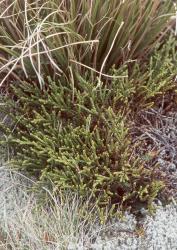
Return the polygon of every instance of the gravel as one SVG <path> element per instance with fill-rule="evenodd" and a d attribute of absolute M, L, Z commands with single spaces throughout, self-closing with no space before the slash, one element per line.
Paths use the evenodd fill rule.
<path fill-rule="evenodd" d="M 166 186 L 166 190 L 168 190 L 167 195 L 177 199 L 177 191 L 176 193 L 177 187 L 177 111 L 171 112 L 163 113 L 163 110 L 159 109 L 151 109 L 149 110 L 140 112 L 139 116 L 133 130 L 134 144 L 136 141 L 140 141 L 143 143 L 141 148 L 139 148 L 137 153 L 140 157 L 144 157 L 151 155 L 152 157 L 147 160 L 147 167 L 152 166 L 158 165 L 159 172 L 165 181 Z"/>

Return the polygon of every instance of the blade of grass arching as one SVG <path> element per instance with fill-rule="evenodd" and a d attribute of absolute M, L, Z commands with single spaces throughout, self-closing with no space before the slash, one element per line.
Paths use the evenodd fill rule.
<path fill-rule="evenodd" d="M 136 36 L 137 32 L 140 22 L 140 21 L 142 18 L 142 14 L 144 6 L 143 4 L 139 5 L 139 0 L 137 0 L 136 4 L 133 7 L 133 9 L 130 5 L 130 9 L 132 10 L 131 14 L 130 19 L 132 18 L 132 22 L 129 28 L 128 27 L 129 35 L 129 42 L 130 40 L 132 44 L 132 40 L 133 42 Z M 128 26 L 128 23 L 125 23 L 125 25 L 127 24 Z M 131 47 L 130 48 L 131 50 Z"/>
<path fill-rule="evenodd" d="M 71 24 L 71 29 L 75 32 L 79 33 L 78 36 L 77 34 L 78 38 L 78 39 L 85 40 L 91 40 L 93 36 L 92 37 L 93 27 L 91 20 L 92 10 L 92 6 L 93 2 L 89 3 L 88 2 L 84 0 L 85 1 L 81 1 L 79 5 L 76 4 L 76 1 L 71 1 L 71 19 L 74 19 L 77 15 L 77 17 L 76 21 Z M 81 61 L 85 61 L 86 64 L 89 64 L 91 61 L 92 56 L 91 47 L 89 46 L 82 46 L 82 45 L 75 49 L 75 55 L 77 55 L 77 59 L 73 57 L 72 59 Z M 78 15 L 78 11 L 80 13 L 82 13 L 82 15 Z M 79 35 L 80 34 L 80 38 L 79 39 Z M 71 42 L 70 39 L 69 42 Z"/>
<path fill-rule="evenodd" d="M 52 58 L 55 60 L 56 60 L 58 67 L 61 67 L 62 65 L 62 69 L 63 68 L 67 67 L 67 55 L 65 51 L 66 50 L 61 50 L 57 51 L 59 50 L 53 51 L 52 54 L 50 50 L 53 48 L 56 48 L 54 47 L 53 46 L 53 42 L 49 40 L 51 39 L 47 39 L 45 42 L 46 45 L 49 49 L 49 53 L 50 53 Z M 56 41 L 59 41 L 59 39 L 57 36 Z M 63 43 L 61 43 L 61 42 L 57 42 L 58 45 Z"/>
<path fill-rule="evenodd" d="M 3 19 L 3 24 L 6 28 L 6 31 L 3 31 L 9 34 L 7 35 L 12 37 L 10 38 L 17 42 L 20 40 L 20 36 L 18 35 L 21 34 L 17 32 L 19 32 L 17 27 L 16 26 L 12 21 L 13 20 Z"/>
<path fill-rule="evenodd" d="M 102 31 L 101 29 L 100 37 L 99 39 L 100 41 L 98 49 L 97 57 L 98 71 L 104 59 L 109 49 L 108 44 L 109 39 L 110 41 L 109 36 L 110 30 L 112 29 L 113 23 L 113 19 L 112 21 L 111 17 L 104 27 Z"/>
<path fill-rule="evenodd" d="M 112 24 L 110 28 L 111 32 L 109 30 L 108 38 L 106 39 L 108 39 L 106 44 L 107 46 L 105 50 L 100 59 L 101 61 L 103 60 L 104 62 L 104 59 L 106 56 L 110 48 L 111 45 L 112 47 L 112 43 L 118 30 L 119 30 L 119 33 L 114 42 L 114 48 L 113 46 L 114 53 L 111 53 L 108 64 L 106 68 L 110 68 L 109 67 L 112 56 L 116 54 L 118 57 L 117 49 L 119 52 L 121 44 L 118 44 L 118 48 L 116 45 L 117 41 L 121 35 L 122 31 L 123 33 L 124 28 L 120 30 L 119 29 L 120 26 L 123 21 L 122 9 L 122 5 L 120 5 L 116 10 L 112 12 L 111 16 L 113 16 Z"/>
<path fill-rule="evenodd" d="M 96 37 L 100 40 L 97 57 L 98 56 L 97 60 L 100 61 L 100 58 L 105 51 L 106 51 L 107 43 L 109 40 L 110 31 L 112 26 L 113 21 L 113 17 L 110 14 L 111 10 L 109 1 L 105 1 L 103 5 L 100 1 L 99 4 L 97 14 L 98 14 L 97 18 L 95 21 L 95 28 L 97 35 Z"/>
<path fill-rule="evenodd" d="M 12 17 L 12 21 L 17 24 L 16 25 L 18 30 L 21 31 L 21 39 L 19 40 L 25 40 L 26 38 L 27 32 L 32 24 L 35 18 L 35 12 L 29 8 L 27 9 L 23 8 L 18 5 L 19 3 L 19 1 L 17 1 L 15 6 L 14 7 L 14 13 Z M 24 17 L 27 15 L 25 14 L 29 15 L 29 20 L 24 20 Z"/>
<path fill-rule="evenodd" d="M 91 7 L 90 5 L 89 8 L 87 18 L 88 22 L 87 29 L 87 39 L 91 39 L 95 38 L 97 32 L 95 32 L 96 30 L 95 31 L 95 27 L 97 24 L 98 16 L 94 16 L 94 12 L 93 14 L 94 11 L 98 12 L 96 3 L 93 0 L 91 3 Z"/>
<path fill-rule="evenodd" d="M 125 20 L 124 27 L 125 28 L 121 30 L 118 37 L 117 37 L 114 48 L 113 47 L 114 53 L 112 53 L 110 59 L 109 57 L 107 68 L 109 69 L 113 64 L 120 63 L 120 59 L 121 59 L 123 55 L 121 51 L 124 47 L 128 46 L 130 40 L 131 34 L 129 31 L 130 27 L 131 28 L 133 20 L 133 16 L 132 18 L 134 8 L 137 7 L 137 14 L 138 12 L 138 8 L 137 3 L 136 5 L 135 2 L 124 1 L 126 2 L 122 3 L 120 9 L 119 7 L 119 12 L 116 13 L 115 20 L 116 20 L 115 25 L 114 25 L 112 34 L 114 35 L 117 29 L 118 29 L 119 21 L 124 20 Z M 112 39 L 113 38 L 110 38 L 110 42 Z M 136 13 L 135 10 L 134 13 Z M 124 17 L 125 15 L 125 19 Z M 126 33 L 125 31 L 126 29 Z"/>
<path fill-rule="evenodd" d="M 99 74 L 100 74 L 100 71 L 98 71 L 94 68 L 92 68 L 86 65 L 76 61 L 72 60 L 69 60 L 74 63 L 82 66 L 90 70 L 91 71 L 95 72 Z M 129 75 L 124 75 L 120 76 L 110 75 L 102 73 L 101 72 L 101 76 L 104 76 L 106 78 L 114 78 L 112 79 L 116 78 L 114 79 L 123 78 L 127 78 L 128 76 Z"/>
<path fill-rule="evenodd" d="M 134 42 L 134 46 L 132 46 L 130 56 L 131 59 L 137 46 L 142 40 L 147 31 L 150 26 L 150 25 L 152 22 L 150 18 L 150 12 L 152 8 L 152 2 L 145 2 L 143 8 L 144 6 L 145 11 L 143 11 L 141 16 L 139 18 L 136 23 L 136 29 L 135 27 L 136 34 L 135 38 L 133 42 Z"/>
<path fill-rule="evenodd" d="M 96 20 L 98 20 L 99 14 L 98 15 L 100 8 L 100 0 L 94 0 L 96 1 L 92 1 L 91 8 L 92 6 L 91 11 L 90 20 L 93 26 L 94 25 L 96 24 Z"/>
<path fill-rule="evenodd" d="M 143 56 L 143 53 L 139 53 L 140 51 L 145 50 L 147 54 L 148 53 L 152 50 L 152 47 L 159 42 L 159 39 L 157 39 L 157 35 L 159 32 L 159 30 L 163 30 L 164 24 L 165 23 L 163 20 L 161 24 L 154 25 L 156 26 L 152 29 L 151 30 L 151 38 L 147 33 L 145 37 L 146 38 L 144 38 L 139 46 L 138 47 L 136 52 L 135 50 L 134 56 L 136 57 L 137 53 L 138 54 L 140 58 L 141 57 Z M 165 35 L 168 31 L 168 29 L 167 29 L 163 31 L 161 36 L 159 37 L 161 38 L 165 36 Z M 148 45 L 151 44 L 151 46 Z"/>
<path fill-rule="evenodd" d="M 124 22 L 122 22 L 117 30 L 117 31 L 113 39 L 112 40 L 112 44 L 111 44 L 108 52 L 104 59 L 104 60 L 101 66 L 99 77 L 99 81 L 101 82 L 101 75 L 105 66 L 107 60 L 114 46 L 114 44 L 116 40 L 118 35 L 124 24 Z"/>
<path fill-rule="evenodd" d="M 40 65 L 40 51 L 38 49 L 38 45 L 37 43 L 37 48 L 36 52 L 37 51 L 35 56 L 32 56 L 33 52 L 34 53 L 32 49 L 31 48 L 33 38 L 31 36 L 31 38 L 29 42 L 29 48 L 28 53 L 29 51 L 28 55 L 30 60 L 31 66 L 32 64 L 33 70 L 34 70 L 38 80 L 39 84 L 41 88 L 41 90 L 44 84 L 44 80 L 42 76 L 41 75 L 40 66 L 37 65 Z"/>
<path fill-rule="evenodd" d="M 58 71 L 58 75 L 61 75 L 59 74 L 63 72 L 62 71 L 59 67 L 55 62 L 54 59 L 50 53 L 50 49 L 48 48 L 44 42 L 42 42 L 43 47 L 46 52 L 46 55 L 50 63 L 53 67 L 54 69 Z"/>
<path fill-rule="evenodd" d="M 25 63 L 24 64 L 24 60 L 28 58 L 25 58 L 25 55 L 28 55 L 30 50 L 29 42 L 28 39 L 29 41 L 29 36 L 24 42 L 23 46 L 21 50 L 21 63 L 23 70 L 23 71 L 27 79 L 28 77 L 28 75 Z M 29 63 L 29 60 L 27 60 L 27 64 L 31 65 L 31 63 Z"/>
<path fill-rule="evenodd" d="M 60 60 L 58 60 L 65 65 L 66 63 L 66 55 L 65 53 L 62 57 L 61 55 L 62 55 L 61 51 L 60 51 L 56 58 L 58 58 L 59 56 Z M 54 46 L 53 50 L 52 48 L 53 46 L 52 42 L 51 44 L 49 40 L 50 39 L 46 39 L 47 44 L 48 42 L 48 47 L 51 48 L 53 52 L 54 50 L 56 54 L 57 52 L 57 50 Z M 35 46 L 34 45 L 37 43 L 35 41 L 35 43 L 30 45 L 31 48 Z M 83 41 L 79 42 L 76 43 L 81 44 L 85 43 L 85 41 L 81 42 Z M 52 37 L 52 35 L 50 35 L 46 38 L 51 37 Z M 63 46 L 64 47 L 68 47 L 67 43 L 65 46 Z M 67 35 L 67 32 L 63 32 L 62 34 L 66 33 Z M 63 42 L 58 43 L 61 44 L 63 44 Z M 44 52 L 40 52 L 41 55 L 41 53 L 44 54 Z M 61 62 L 62 58 L 63 56 L 63 61 Z M 75 43 L 71 43 L 69 46 L 72 44 L 73 44 Z M 56 34 L 53 34 L 54 37 Z M 95 41 L 90 41 L 93 42 Z M 58 34 L 60 34 L 59 32 Z M 62 49 L 62 45 L 61 47 Z M 37 53 L 36 54 L 37 56 Z"/>
<path fill-rule="evenodd" d="M 15 69 L 17 65 L 19 60 L 15 60 L 15 63 L 14 61 L 13 65 L 11 69 L 6 65 L 5 66 L 3 65 L 4 66 L 0 68 L 0 74 L 2 70 L 2 68 L 5 68 L 5 72 L 6 70 L 8 72 L 5 77 L 4 76 L 0 83 L 0 88 L 2 85 L 8 77 L 9 76 L 11 75 L 11 72 L 12 74 Z M 6 64 L 9 64 L 9 61 L 8 63 Z M 11 63 L 12 65 L 12 62 L 10 62 Z"/>
<path fill-rule="evenodd" d="M 37 42 L 37 49 L 36 47 L 38 55 L 37 56 L 37 71 L 40 77 L 39 79 L 39 83 L 41 87 L 41 89 L 44 82 L 43 75 L 42 77 L 41 70 L 41 58 L 39 54 L 40 50 L 40 42 L 39 44 L 40 36 L 40 32 L 36 32 L 37 34 L 37 38 L 36 36 Z M 45 48 L 44 49 L 46 52 Z"/>
<path fill-rule="evenodd" d="M 14 43 L 24 39 L 24 19 L 22 15 L 25 12 L 23 12 L 19 10 L 19 12 L 15 12 L 10 15 L 4 16 L 1 19 L 1 24 L 2 24 L 0 33 L 1 35 L 1 32 L 8 32 L 8 36 L 10 36 L 14 33 L 14 38 L 16 39 L 12 39 L 12 36 L 11 38 L 11 42 Z M 15 33 L 16 32 L 18 36 L 16 37 L 14 31 Z M 13 28 L 13 32 L 12 34 L 11 31 Z M 3 28 L 3 27 L 6 27 L 6 28 L 6 30 Z M 7 28 L 6 26 L 6 23 L 8 26 Z M 10 27 L 10 31 L 8 28 L 8 27 Z M 9 38 L 10 40 L 10 37 Z M 18 40 L 17 38 L 18 37 Z"/>
<path fill-rule="evenodd" d="M 19 57 L 19 53 L 13 50 L 8 48 L 7 46 L 2 46 L 0 43 L 0 51 L 2 51 L 3 53 L 3 51 L 7 53 L 7 54 L 18 58 Z"/>
<path fill-rule="evenodd" d="M 155 40 L 159 41 L 156 39 L 155 39 L 161 30 L 162 30 L 165 23 L 166 22 L 163 22 L 161 27 L 156 25 L 153 21 L 153 24 L 149 32 L 146 32 L 145 36 L 142 40 L 140 44 L 136 50 L 137 50 L 137 53 L 134 52 L 134 58 L 136 58 L 138 54 L 140 58 L 144 53 L 144 49 L 145 51 L 147 47 L 150 50 L 154 45 Z M 137 31 L 136 33 L 138 26 L 135 29 L 134 25 L 131 30 L 131 33 L 133 37 L 136 37 Z M 142 23 L 142 19 L 138 24 L 139 26 L 139 23 Z M 155 29 L 155 32 L 152 31 Z M 141 52 L 142 50 L 142 54 Z M 148 14 L 147 15 L 148 17 Z M 136 27 L 136 24 L 135 25 Z M 149 35 L 150 34 L 152 35 Z"/>
<path fill-rule="evenodd" d="M 124 51 L 127 53 L 129 53 L 130 46 L 134 39 L 136 22 L 139 15 L 139 10 L 138 5 L 134 5 L 132 6 L 129 4 L 125 5 L 122 11 L 123 12 L 122 15 L 126 17 L 123 17 L 123 20 L 125 20 L 124 27 L 123 31 L 122 29 L 116 41 L 114 50 L 115 48 L 119 49 L 117 52 L 112 55 L 112 59 L 108 60 L 110 61 L 110 65 L 117 64 L 120 62 L 120 58 L 124 57 L 123 58 L 123 62 L 129 54 L 125 55 L 124 56 Z M 126 33 L 125 31 L 126 29 Z M 120 50 L 121 48 L 121 52 Z"/>
<path fill-rule="evenodd" d="M 22 59 L 23 61 L 23 57 L 27 57 L 26 58 L 29 56 L 25 55 L 25 56 L 23 55 L 27 52 L 25 50 L 24 54 L 22 53 L 15 54 L 15 59 L 8 60 L 7 63 L 6 63 L 0 68 L 0 72 L 5 72 L 9 71 L 8 72 L 4 78 L 2 80 L 0 84 L 2 85 L 5 80 L 6 80 L 9 75 L 13 73 L 13 72 L 17 67 L 17 66 Z M 11 53 L 16 53 L 15 50 L 11 49 L 12 50 L 6 52 L 9 52 L 7 53 L 11 55 Z M 9 48 L 5 47 L 3 48 L 6 50 Z M 28 61 L 27 63 L 27 67 L 29 66 Z M 10 70 L 9 67 L 11 66 L 12 66 Z M 22 67 L 23 69 L 23 65 L 22 63 Z M 12 55 L 13 57 L 13 54 Z"/>
<path fill-rule="evenodd" d="M 3 1 L 5 4 L 3 8 L 3 10 L 0 16 L 0 20 L 1 18 L 2 17 L 3 17 L 14 4 L 16 0 L 12 1 L 12 3 L 10 4 L 6 4 L 5 1 L 7 0 L 2 1 L 0 3 L 2 7 L 2 5 Z"/>
<path fill-rule="evenodd" d="M 172 16 L 173 14 L 173 6 L 171 2 L 169 1 L 165 3 L 165 6 L 161 6 L 161 10 L 159 14 L 155 19 L 154 22 L 154 26 L 151 30 L 151 36 L 148 35 L 148 33 L 143 41 L 142 41 L 141 45 L 142 47 L 145 46 L 144 41 L 147 41 L 147 45 L 148 44 L 154 40 L 155 44 L 156 43 L 160 40 L 158 39 L 154 39 L 157 37 L 158 31 L 159 30 L 163 31 L 162 34 L 163 37 L 168 30 L 168 28 L 164 30 L 165 26 L 170 27 L 170 23 L 169 16 Z M 151 49 L 150 45 L 149 47 L 146 46 L 148 50 L 152 50 Z M 138 48 L 138 50 L 141 50 L 141 48 Z M 169 22 L 169 26 L 168 24 Z M 167 14 L 164 14 L 165 13 Z"/>
<path fill-rule="evenodd" d="M 78 16 L 77 20 L 78 20 L 76 24 L 77 25 L 76 32 L 80 34 L 82 34 L 83 29 L 84 31 L 85 36 L 87 34 L 87 30 L 85 32 L 85 29 L 87 29 L 87 25 L 86 26 L 88 11 L 90 10 L 86 7 L 88 7 L 85 0 L 84 1 L 83 0 L 81 4 L 80 2 L 79 15 L 76 13 L 76 16 Z"/>
<path fill-rule="evenodd" d="M 72 30 L 72 32 L 76 32 L 79 33 L 77 32 L 78 26 L 78 19 L 80 18 L 82 11 L 81 13 L 80 7 L 79 5 L 78 7 L 78 2 L 76 1 L 70 1 L 70 13 L 68 14 L 68 18 L 71 18 L 69 19 L 74 20 L 69 26 L 70 30 Z M 80 1 L 80 5 L 82 4 L 82 1 Z"/>
<path fill-rule="evenodd" d="M 100 43 L 102 43 L 102 40 L 103 39 L 102 34 L 105 27 L 110 21 L 106 17 L 109 11 L 108 2 L 108 1 L 103 2 L 99 0 L 94 0 L 96 1 L 92 1 L 89 18 L 90 18 L 90 22 L 92 26 L 92 28 L 90 31 L 90 39 L 99 39 L 100 41 L 99 45 L 100 46 L 96 46 L 94 50 L 94 54 L 92 56 L 93 64 L 96 70 L 96 64 L 97 59 L 99 62 L 99 53 L 101 56 L 101 49 L 102 45 Z M 106 34 L 104 37 L 105 41 L 106 41 Z M 86 65 L 87 64 L 90 63 L 85 61 Z M 102 11 L 105 10 L 106 10 L 106 12 Z M 100 38 L 102 37 L 102 38 L 101 40 Z"/>
<path fill-rule="evenodd" d="M 2 27 L 5 26 L 5 24 L 2 25 L 4 26 L 0 27 L 0 43 L 4 44 L 5 46 L 5 44 L 9 45 L 9 43 L 15 45 L 16 43 L 16 42 L 11 35 L 11 34 L 8 29 L 7 31 Z"/>
<path fill-rule="evenodd" d="M 79 41 L 66 44 L 63 45 L 55 48 L 50 49 L 50 53 L 51 52 L 63 49 L 64 48 L 70 47 L 71 46 L 75 46 L 83 44 L 88 44 L 97 43 L 100 41 L 98 40 L 88 40 L 84 41 Z M 40 54 L 45 54 L 45 52 L 43 51 L 41 51 Z M 33 53 L 32 56 L 38 55 L 37 54 L 37 53 Z"/>
<path fill-rule="evenodd" d="M 160 27 L 154 23 L 153 24 L 153 20 L 148 17 L 151 16 L 155 16 L 155 12 L 157 12 L 157 15 L 159 15 L 158 10 L 159 12 L 159 8 L 160 2 L 158 1 L 155 2 L 154 1 L 152 6 L 150 6 L 150 10 L 151 11 L 147 12 L 147 17 L 145 22 L 144 20 L 144 24 L 146 24 L 146 26 L 143 25 L 144 31 L 143 33 L 141 28 L 141 36 L 140 34 L 139 38 L 136 42 L 134 47 L 133 47 L 131 51 L 131 55 L 129 56 L 133 57 L 133 54 L 135 54 L 142 42 L 146 40 L 148 45 L 149 40 L 147 42 L 146 38 L 146 35 L 147 37 L 151 26 L 153 25 L 159 29 L 159 31 L 157 29 L 157 34 L 156 32 L 155 37 L 160 32 L 162 27 L 160 25 Z M 151 40 L 150 42 L 154 42 L 152 41 L 156 38 L 151 34 L 151 36 L 148 36 L 152 39 Z"/>
<path fill-rule="evenodd" d="M 163 30 L 159 35 L 158 37 L 155 36 L 155 32 L 157 31 L 153 30 L 152 29 L 152 33 L 154 33 L 154 37 L 157 39 L 154 39 L 154 44 L 153 42 L 152 46 L 147 46 L 146 49 L 147 53 L 149 54 L 153 52 L 154 46 L 156 44 L 160 43 L 163 38 L 164 37 L 165 37 L 168 32 L 171 31 L 171 27 L 173 26 L 173 22 L 169 21 L 168 23 L 170 24 L 166 26 L 168 27 L 165 27 L 166 28 L 161 30 Z M 140 57 L 140 58 L 144 56 L 143 55 L 141 52 Z M 162 25 L 163 29 L 164 27 L 164 25 Z"/>
<path fill-rule="evenodd" d="M 30 10 L 30 6 L 28 2 L 26 1 L 24 1 L 24 6 L 22 7 L 24 10 L 24 16 L 25 24 L 24 29 L 25 27 L 26 38 L 24 42 L 24 45 L 21 52 L 21 62 L 23 69 L 23 70 L 27 78 L 28 76 L 26 69 L 24 65 L 24 56 L 27 54 L 29 56 L 30 64 L 35 72 L 35 68 L 32 59 L 30 55 L 31 55 L 30 51 L 31 49 L 31 45 L 32 41 L 35 41 L 35 31 L 32 31 L 31 26 L 30 28 L 30 23 L 32 19 L 30 19 L 31 17 L 29 15 Z"/>
<path fill-rule="evenodd" d="M 57 69 L 58 73 L 58 76 L 62 71 L 59 67 L 55 62 L 50 52 L 50 50 L 43 40 L 45 40 L 41 38 L 39 39 L 38 40 L 38 44 L 41 43 L 41 44 L 46 52 L 45 56 L 44 57 L 46 61 L 47 63 L 47 61 L 50 62 L 50 65 L 53 66 L 53 67 L 56 72 Z M 53 35 L 48 35 L 50 36 L 46 37 L 46 39 L 50 39 L 48 38 L 54 36 L 57 34 L 51 34 Z M 39 59 L 37 60 L 40 61 L 40 56 L 38 54 Z M 43 71 L 45 72 L 49 71 L 47 70 L 48 71 Z M 38 35 L 38 32 L 37 33 Z M 39 45 L 38 46 L 39 48 Z M 39 73 L 39 70 L 38 71 Z"/>
<path fill-rule="evenodd" d="M 39 82 L 42 88 L 42 82 L 43 80 L 41 74 L 41 66 L 40 59 L 39 44 L 41 41 L 41 37 L 40 39 L 39 35 L 43 27 L 44 24 L 45 26 L 45 21 L 53 14 L 55 13 L 53 12 L 51 13 L 49 13 L 49 15 L 43 19 L 41 23 L 36 27 L 31 35 L 30 36 L 29 32 L 31 32 L 29 28 L 28 32 L 28 39 L 30 39 L 29 44 L 29 50 L 30 60 L 34 70 L 38 78 Z M 35 43 L 36 45 L 37 50 L 36 59 L 37 59 L 35 64 L 34 64 L 33 60 L 34 60 L 32 56 L 32 46 L 33 48 Z M 35 65 L 37 62 L 38 71 Z M 37 37 L 37 42 L 35 42 L 35 41 Z M 34 41 L 32 44 L 33 39 Z M 52 60 L 49 61 L 52 62 Z M 28 19 L 27 22 L 28 24 Z M 45 50 L 46 52 L 46 49 Z"/>
<path fill-rule="evenodd" d="M 98 43 L 102 42 L 103 44 L 103 37 L 104 31 L 106 27 L 111 20 L 112 19 L 108 19 L 105 21 L 106 16 L 105 16 L 98 22 L 97 23 L 95 27 L 95 31 L 96 29 L 95 36 L 94 34 L 95 39 L 99 39 L 100 42 Z M 96 52 L 97 57 L 97 61 L 100 61 L 100 57 L 102 56 L 101 50 L 101 46 L 99 45 L 97 49 L 97 54 Z M 96 63 L 96 60 L 95 61 Z"/>
<path fill-rule="evenodd" d="M 15 42 L 18 42 L 25 39 L 24 33 L 23 30 L 23 26 L 22 24 L 20 28 L 19 25 L 19 20 L 15 21 L 17 20 L 10 20 L 10 22 L 14 28 L 15 30 L 16 28 L 16 32 L 18 36 L 18 40 Z M 15 23 L 18 22 L 18 25 Z"/>
<path fill-rule="evenodd" d="M 67 36 L 67 31 L 63 32 L 62 32 L 55 37 L 57 38 L 53 37 L 52 39 L 46 39 L 46 43 L 48 47 L 49 49 L 50 47 L 50 51 L 53 47 L 54 48 L 58 45 L 66 44 L 65 43 L 64 38 L 66 34 Z M 66 67 L 66 63 L 67 57 L 66 50 L 62 49 L 64 50 L 57 51 L 57 50 L 52 53 L 53 57 L 54 57 L 58 64 L 59 65 L 63 65 L 63 66 L 65 65 Z M 55 38 L 55 42 L 54 40 Z"/>
<path fill-rule="evenodd" d="M 119 63 L 121 58 L 123 57 L 123 61 L 127 58 L 124 58 L 123 53 L 124 48 L 128 46 L 128 43 L 131 39 L 131 35 L 130 31 L 129 31 L 132 25 L 133 19 L 133 15 L 132 10 L 135 8 L 132 8 L 129 4 L 125 5 L 125 3 L 120 11 L 120 12 L 116 18 L 117 19 L 115 25 L 115 29 L 114 33 L 117 29 L 117 20 L 119 20 L 119 16 L 121 16 L 121 20 L 125 20 L 123 29 L 121 29 L 117 38 L 115 42 L 114 49 L 114 53 L 112 53 L 107 66 L 108 70 L 112 65 L 116 64 L 115 65 Z M 124 18 L 125 13 L 127 13 L 126 16 L 126 18 Z M 125 32 L 126 29 L 126 34 Z M 128 10 L 130 11 L 127 11 Z"/>

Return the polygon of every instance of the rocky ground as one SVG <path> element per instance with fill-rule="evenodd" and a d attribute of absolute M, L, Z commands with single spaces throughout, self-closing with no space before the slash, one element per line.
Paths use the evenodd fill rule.
<path fill-rule="evenodd" d="M 134 216 L 128 213 L 127 213 L 122 221 L 117 219 L 110 222 L 105 226 L 99 226 L 93 223 L 91 231 L 94 236 L 94 242 L 89 236 L 84 236 L 82 237 L 88 240 L 83 241 L 81 240 L 79 231 L 77 236 L 76 242 L 71 242 L 69 234 L 67 240 L 69 245 L 64 249 L 83 250 L 91 249 L 96 250 L 116 250 L 114 249 L 121 250 L 131 250 L 135 249 L 140 250 L 177 250 L 177 204 L 174 202 L 164 207 L 160 203 L 156 205 L 157 210 L 153 217 L 145 213 L 141 220 L 141 226 L 140 228 L 139 223 Z M 17 229 L 22 230 L 23 234 L 33 238 L 36 242 L 35 236 L 30 236 L 41 230 L 40 227 L 35 225 L 34 221 L 35 219 L 32 214 L 32 209 L 28 204 L 34 199 L 28 195 L 25 188 L 30 184 L 29 180 L 18 174 L 10 172 L 4 165 L 0 169 L 0 224 L 1 232 L 5 232 L 9 235 L 11 235 L 9 239 L 14 244 L 15 248 L 6 248 L 7 246 L 3 245 L 3 233 L 1 233 L 1 238 L 3 247 L 2 250 L 9 249 L 24 249 L 22 242 L 26 240 L 25 237 L 21 239 L 21 244 L 19 238 L 16 239 L 18 243 L 15 247 L 14 240 L 18 236 Z M 27 249 L 33 249 L 37 250 L 41 249 L 48 250 L 60 250 L 60 247 L 47 245 L 40 245 L 39 243 L 39 248 L 32 247 Z M 53 218 L 48 218 L 48 228 Z M 57 216 L 54 221 L 57 225 Z M 41 215 L 36 215 L 39 220 Z M 31 229 L 32 225 L 37 228 Z M 41 223 L 43 223 L 42 219 L 41 217 Z M 28 218 L 28 212 L 30 215 Z M 24 216 L 26 213 L 26 219 Z M 22 224 L 22 218 L 24 219 Z M 49 227 L 48 230 L 52 230 Z M 71 224 L 70 226 L 74 228 Z"/>

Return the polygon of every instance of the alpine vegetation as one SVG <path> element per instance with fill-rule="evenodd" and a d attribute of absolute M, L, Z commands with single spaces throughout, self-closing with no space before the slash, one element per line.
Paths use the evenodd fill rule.
<path fill-rule="evenodd" d="M 3 115 L 8 117 L 10 123 L 6 123 L 6 119 L 0 123 L 1 133 L 1 146 L 8 150 L 8 156 L 14 169 L 36 180 L 32 190 L 35 195 L 41 197 L 35 201 L 45 206 L 48 201 L 44 190 L 48 190 L 56 206 L 62 192 L 69 192 L 77 194 L 85 203 L 89 195 L 89 205 L 96 208 L 98 216 L 102 223 L 126 210 L 137 215 L 142 208 L 153 212 L 155 199 L 163 196 L 166 191 L 166 182 L 158 162 L 146 157 L 149 152 L 140 153 L 143 144 L 133 132 L 140 112 L 158 106 L 158 100 L 170 95 L 176 96 L 176 89 L 177 43 L 174 37 L 174 21 L 171 17 L 175 15 L 174 1 L 148 0 L 109 0 L 105 1 L 99 0 L 62 0 L 58 1 L 28 0 L 23 1 L 17 0 L 1 0 L 0 29 L 0 86 L 5 95 L 1 111 Z M 50 214 L 55 218 L 56 212 L 49 209 L 49 215 L 45 209 L 39 214 L 45 218 L 33 218 L 29 212 L 30 219 L 36 223 L 42 220 L 45 224 L 58 232 L 54 225 L 54 219 L 49 220 Z M 31 227 L 30 229 L 37 242 L 43 233 L 39 230 L 40 236 Z M 73 237 L 75 231 L 82 230 L 79 223 L 72 229 Z M 82 218 L 88 213 L 83 211 Z M 30 203 L 32 209 L 37 206 Z M 54 241 L 47 235 L 49 241 Z M 37 249 L 35 244 L 31 249 Z M 31 242 L 29 234 L 27 238 Z"/>

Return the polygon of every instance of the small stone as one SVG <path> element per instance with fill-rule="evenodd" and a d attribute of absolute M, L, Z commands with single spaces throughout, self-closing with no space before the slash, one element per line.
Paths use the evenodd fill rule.
<path fill-rule="evenodd" d="M 176 165 L 174 163 L 170 163 L 168 166 L 169 172 L 175 172 L 176 170 Z"/>
<path fill-rule="evenodd" d="M 164 167 L 166 163 L 162 158 L 158 158 L 158 162 L 162 168 L 163 167 Z"/>
<path fill-rule="evenodd" d="M 144 207 L 140 209 L 140 213 L 144 216 L 146 216 L 148 213 L 148 209 L 147 211 Z"/>

